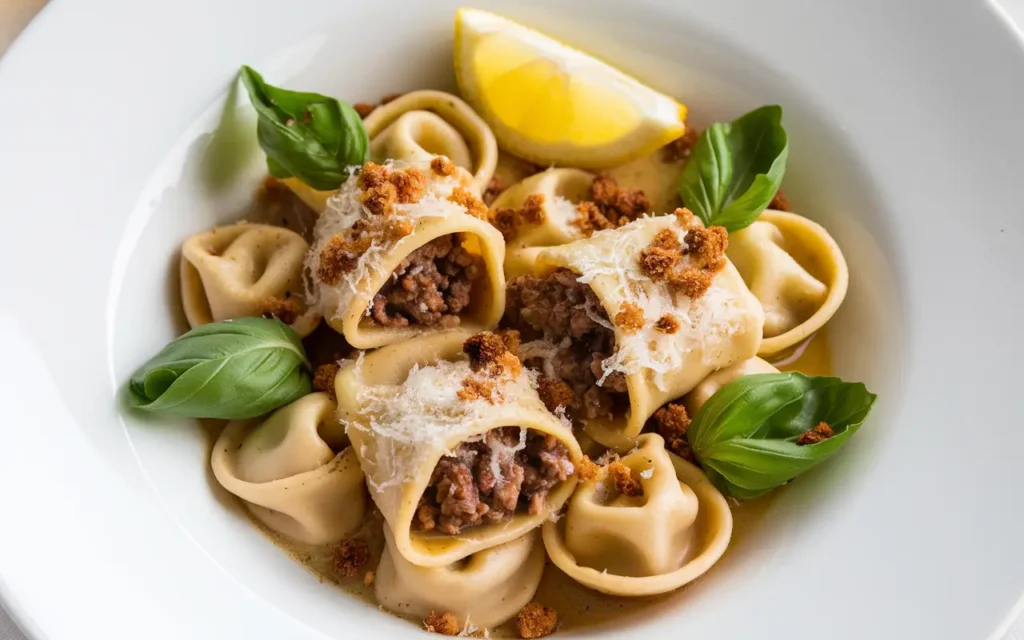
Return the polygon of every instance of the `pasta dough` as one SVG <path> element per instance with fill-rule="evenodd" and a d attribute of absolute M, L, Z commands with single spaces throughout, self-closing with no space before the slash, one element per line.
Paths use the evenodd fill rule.
<path fill-rule="evenodd" d="M 506 245 L 505 274 L 507 279 L 533 272 L 537 256 L 542 248 L 562 245 L 584 237 L 580 228 L 574 224 L 578 217 L 575 204 L 588 198 L 594 177 L 591 173 L 576 169 L 552 168 L 529 177 L 505 191 L 492 204 L 493 209 L 520 209 L 529 196 L 541 196 L 544 219 L 540 225 L 523 225 L 516 236 Z"/>
<path fill-rule="evenodd" d="M 303 288 L 302 277 L 303 264 L 309 247 L 305 240 L 294 231 L 270 225 L 240 223 L 233 225 L 215 228 L 191 237 L 183 243 L 180 267 L 181 288 L 184 311 L 191 327 L 242 317 L 256 317 L 266 314 L 275 315 L 290 325 L 301 336 L 308 335 L 319 324 L 320 318 L 317 314 L 307 314 L 301 301 Z"/>
<path fill-rule="evenodd" d="M 711 372 L 755 355 L 760 344 L 763 322 L 761 306 L 747 289 L 735 268 L 729 262 L 713 279 L 710 288 L 697 300 L 671 293 L 666 284 L 654 282 L 640 271 L 637 258 L 659 232 L 666 229 L 680 230 L 675 216 L 645 217 L 620 228 L 596 233 L 590 238 L 542 251 L 537 262 L 539 273 L 565 267 L 579 274 L 578 281 L 588 283 L 609 317 L 614 318 L 625 305 L 634 305 L 643 311 L 643 326 L 635 332 L 628 332 L 616 323 L 613 327 L 617 352 L 603 364 L 605 372 L 618 371 L 625 375 L 630 407 L 626 415 L 586 421 L 586 432 L 602 445 L 620 449 L 629 448 L 640 433 L 646 420 L 663 404 L 688 392 Z M 677 332 L 670 334 L 655 330 L 655 323 L 666 314 L 672 316 L 681 324 Z"/>
<path fill-rule="evenodd" d="M 755 357 L 737 363 L 714 372 L 708 376 L 683 398 L 683 402 L 689 416 L 694 417 L 702 406 L 720 389 L 735 379 L 748 375 L 766 373 L 779 373 L 778 369 L 761 358 Z"/>
<path fill-rule="evenodd" d="M 823 227 L 796 214 L 766 209 L 751 226 L 731 234 L 727 254 L 736 266 L 750 290 L 759 300 L 765 311 L 764 340 L 759 351 L 759 355 L 770 355 L 801 342 L 823 326 L 834 314 L 845 297 L 848 285 L 848 268 L 839 247 Z"/>
<path fill-rule="evenodd" d="M 485 190 L 494 174 L 498 155 L 498 147 L 493 133 L 486 123 L 464 102 L 454 95 L 438 91 L 423 90 L 407 93 L 376 109 L 365 119 L 364 124 L 371 139 L 371 158 L 378 162 L 388 159 L 416 161 L 430 158 L 434 155 L 444 155 L 472 174 L 471 186 L 478 197 Z"/>
<path fill-rule="evenodd" d="M 461 350 L 469 332 L 455 331 L 426 336 L 377 350 L 339 372 L 336 381 L 340 417 L 346 426 L 366 476 L 370 494 L 386 520 L 397 551 L 409 562 L 424 567 L 442 567 L 477 552 L 514 540 L 540 525 L 543 520 L 559 509 L 575 488 L 576 478 L 573 474 L 551 489 L 537 514 L 517 512 L 510 520 L 479 525 L 452 536 L 435 531 L 414 531 L 412 525 L 421 499 L 441 458 L 464 442 L 474 442 L 493 429 L 514 427 L 552 436 L 568 449 L 570 462 L 577 463 L 582 455 L 570 427 L 548 412 L 533 388 L 529 374 L 521 370 L 513 377 L 497 380 L 492 404 L 483 398 L 469 399 L 460 396 L 464 381 L 472 372 Z"/>
<path fill-rule="evenodd" d="M 386 609 L 398 614 L 424 617 L 432 611 L 449 611 L 456 615 L 463 626 L 494 627 L 513 617 L 533 598 L 542 577 L 546 555 L 538 531 L 534 530 L 511 541 L 473 554 L 461 561 L 441 567 L 423 567 L 412 564 L 396 551 L 391 533 L 385 529 L 385 550 L 377 568 L 374 585 L 377 602 Z"/>
<path fill-rule="evenodd" d="M 315 393 L 303 397 L 273 413 L 262 422 L 235 421 L 228 424 L 214 445 L 211 464 L 215 477 L 224 488 L 241 499 L 248 510 L 269 528 L 297 541 L 309 544 L 324 544 L 339 541 L 359 527 L 365 513 L 365 493 L 362 474 L 355 453 L 336 420 L 336 406 L 327 393 Z"/>
<path fill-rule="evenodd" d="M 543 540 L 551 561 L 577 582 L 603 593 L 621 596 L 641 596 L 658 594 L 676 589 L 706 572 L 723 554 L 731 538 L 732 516 L 725 499 L 699 469 L 665 450 L 662 436 L 644 433 L 637 441 L 637 449 L 620 459 L 642 486 L 642 495 L 625 495 L 618 490 L 607 466 L 595 478 L 581 482 L 570 500 L 567 513 L 560 521 L 544 523 Z"/>
<path fill-rule="evenodd" d="M 330 326 L 343 335 L 352 346 L 362 349 L 375 348 L 427 333 L 448 329 L 452 326 L 439 321 L 431 325 L 409 320 L 404 326 L 379 324 L 372 313 L 376 295 L 412 267 L 409 261 L 418 250 L 435 241 L 447 238 L 480 261 L 479 274 L 473 282 L 466 306 L 451 314 L 460 325 L 472 329 L 483 329 L 494 326 L 500 318 L 504 308 L 505 283 L 502 269 L 504 246 L 501 234 L 487 222 L 475 216 L 485 205 L 465 190 L 469 179 L 463 170 L 457 169 L 449 175 L 440 175 L 429 165 L 396 163 L 382 170 L 402 179 L 423 178 L 422 187 L 410 188 L 405 202 L 392 205 L 392 211 L 373 213 L 361 202 L 371 191 L 360 184 L 359 175 L 350 178 L 317 221 L 314 246 L 306 261 L 313 278 L 313 301 Z M 363 224 L 367 226 L 388 224 L 408 227 L 402 233 L 390 234 L 393 227 L 352 240 L 352 249 L 335 250 L 339 240 L 354 238 Z M 427 299 L 415 311 L 427 309 Z M 446 283 L 449 276 L 438 274 Z"/>

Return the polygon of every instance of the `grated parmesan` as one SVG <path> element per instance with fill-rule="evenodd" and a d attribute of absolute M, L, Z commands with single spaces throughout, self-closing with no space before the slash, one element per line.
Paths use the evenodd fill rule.
<path fill-rule="evenodd" d="M 664 376 L 678 370 L 689 354 L 699 350 L 703 363 L 712 365 L 733 336 L 742 329 L 749 310 L 741 291 L 733 291 L 717 274 L 705 295 L 696 300 L 671 292 L 666 283 L 656 283 L 641 271 L 637 258 L 656 232 L 666 228 L 671 229 L 685 247 L 685 232 L 670 215 L 656 218 L 645 216 L 620 228 L 598 231 L 588 238 L 551 250 L 566 265 L 578 273 L 578 282 L 592 284 L 598 279 L 603 290 L 599 296 L 605 305 L 616 307 L 606 309 L 607 315 L 613 318 L 621 303 L 629 302 L 639 307 L 644 313 L 644 327 L 632 334 L 616 331 L 616 352 L 603 362 L 604 373 L 598 385 L 614 372 L 630 375 L 648 371 L 659 389 L 665 389 Z M 675 315 L 681 327 L 675 334 L 667 334 L 654 329 L 656 321 L 665 314 Z M 592 310 L 586 310 L 589 318 L 610 329 L 609 322 Z M 683 256 L 682 268 L 694 266 L 691 256 Z"/>

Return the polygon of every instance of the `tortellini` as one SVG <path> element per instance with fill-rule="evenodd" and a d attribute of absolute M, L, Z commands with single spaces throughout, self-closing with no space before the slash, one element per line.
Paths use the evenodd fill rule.
<path fill-rule="evenodd" d="M 520 209 L 529 196 L 542 196 L 543 221 L 539 224 L 523 224 L 515 237 L 506 244 L 505 273 L 507 279 L 533 272 L 537 255 L 543 248 L 566 244 L 585 236 L 576 222 L 579 216 L 575 205 L 589 197 L 594 175 L 578 169 L 562 168 L 552 168 L 527 178 L 506 190 L 492 204 L 493 209 Z"/>
<path fill-rule="evenodd" d="M 761 358 L 754 357 L 721 369 L 710 374 L 683 398 L 684 406 L 691 417 L 695 416 L 700 408 L 719 390 L 726 385 L 736 379 L 747 375 L 767 373 L 779 373 L 778 369 Z"/>
<path fill-rule="evenodd" d="M 627 495 L 621 491 L 608 467 L 603 467 L 596 477 L 581 482 L 569 502 L 567 514 L 558 521 L 544 523 L 543 538 L 548 554 L 554 564 L 576 581 L 588 587 L 607 594 L 622 596 L 641 596 L 659 594 L 676 589 L 706 572 L 723 554 L 731 538 L 732 516 L 726 500 L 697 467 L 666 451 L 661 436 L 649 433 L 639 437 L 636 450 L 619 459 L 643 489 L 640 495 Z"/>
<path fill-rule="evenodd" d="M 493 133 L 486 123 L 461 99 L 445 92 L 424 90 L 407 93 L 376 109 L 367 117 L 364 123 L 371 141 L 370 154 L 372 159 L 379 162 L 389 159 L 404 160 L 414 162 L 430 160 L 434 155 L 443 155 L 472 174 L 472 188 L 478 196 L 485 190 L 494 174 L 498 156 L 498 147 Z"/>
<path fill-rule="evenodd" d="M 215 477 L 224 488 L 241 499 L 249 511 L 267 527 L 296 541 L 309 544 L 325 544 L 341 540 L 359 527 L 364 517 L 366 502 L 364 479 L 356 456 L 335 416 L 336 405 L 327 393 L 315 393 L 303 397 L 273 413 L 262 422 L 236 421 L 228 424 L 214 445 L 211 464 Z"/>
<path fill-rule="evenodd" d="M 757 297 L 765 311 L 764 340 L 758 353 L 763 356 L 777 353 L 802 341 L 819 329 L 833 316 L 846 295 L 848 284 L 848 270 L 846 262 L 837 244 L 823 227 L 796 214 L 766 209 L 752 225 L 730 235 L 727 255 L 739 271 L 750 290 Z"/>
<path fill-rule="evenodd" d="M 286 321 L 301 337 L 310 334 L 320 321 L 319 315 L 307 314 L 303 301 L 303 267 L 309 245 L 301 236 L 291 230 L 269 225 L 240 223 L 233 225 L 215 228 L 191 237 L 183 243 L 180 267 L 181 290 L 184 310 L 189 323 L 193 327 L 234 318 L 271 315 Z"/>
<path fill-rule="evenodd" d="M 507 543 L 478 552 L 450 565 L 438 567 L 425 567 L 412 564 L 396 550 L 390 531 L 385 530 L 386 546 L 374 579 L 377 603 L 394 613 L 424 617 L 432 611 L 449 611 L 456 615 L 463 626 L 494 627 L 515 616 L 534 596 L 544 571 L 545 554 L 538 530 L 534 530 Z"/>

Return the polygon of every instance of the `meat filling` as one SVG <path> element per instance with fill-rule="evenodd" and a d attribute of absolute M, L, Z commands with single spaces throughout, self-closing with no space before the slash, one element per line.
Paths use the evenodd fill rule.
<path fill-rule="evenodd" d="M 398 265 L 387 282 L 374 297 L 369 312 L 373 322 L 384 327 L 405 327 L 411 325 L 454 327 L 459 325 L 459 315 L 470 303 L 474 283 L 483 273 L 483 258 L 465 250 L 459 237 L 450 235 L 438 238 L 415 250 Z"/>
<path fill-rule="evenodd" d="M 589 286 L 579 282 L 572 270 L 560 269 L 543 278 L 527 275 L 516 278 L 508 284 L 503 326 L 519 330 L 524 345 L 523 360 L 526 366 L 561 380 L 571 388 L 576 398 L 575 412 L 585 419 L 606 418 L 624 413 L 629 406 L 625 375 L 617 371 L 606 376 L 602 363 L 615 353 L 615 337 L 605 310 Z M 540 358 L 531 357 L 527 342 L 542 340 L 552 345 L 554 356 L 547 362 Z"/>
<path fill-rule="evenodd" d="M 529 431 L 523 443 L 520 428 L 504 427 L 489 432 L 480 440 L 462 443 L 452 454 L 444 457 L 437 464 L 419 504 L 413 526 L 415 530 L 425 531 L 434 530 L 453 535 L 473 526 L 507 520 L 518 511 L 535 515 L 543 510 L 549 491 L 575 472 L 566 447 L 553 436 Z"/>

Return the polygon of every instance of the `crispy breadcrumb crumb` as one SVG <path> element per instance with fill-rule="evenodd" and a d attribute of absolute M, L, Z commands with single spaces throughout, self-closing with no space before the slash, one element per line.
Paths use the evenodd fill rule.
<path fill-rule="evenodd" d="M 680 255 L 678 251 L 673 251 L 653 246 L 651 246 L 641 251 L 639 259 L 640 268 L 642 273 L 655 281 L 661 281 L 667 279 L 680 260 Z"/>
<path fill-rule="evenodd" d="M 537 382 L 538 386 L 538 395 L 549 411 L 554 412 L 559 408 L 574 408 L 578 404 L 576 395 L 571 388 L 562 379 L 547 377 L 540 377 Z"/>
<path fill-rule="evenodd" d="M 683 207 L 675 209 L 674 213 L 680 226 L 686 229 L 702 228 L 703 224 L 697 216 L 690 210 L 687 208 Z"/>
<path fill-rule="evenodd" d="M 606 229 L 614 228 L 615 226 L 604 214 L 598 206 L 592 201 L 583 201 L 578 203 L 576 209 L 577 215 L 572 222 L 580 231 L 585 237 L 590 237 L 594 232 Z"/>
<path fill-rule="evenodd" d="M 457 617 L 451 612 L 447 611 L 443 612 L 431 611 L 429 615 L 424 619 L 423 624 L 425 631 L 447 636 L 457 636 L 462 631 Z"/>
<path fill-rule="evenodd" d="M 368 103 L 356 103 L 352 106 L 362 120 L 370 115 L 376 108 L 376 106 Z"/>
<path fill-rule="evenodd" d="M 617 489 L 620 494 L 631 497 L 641 496 L 643 492 L 642 484 L 634 477 L 631 469 L 620 461 L 617 460 L 610 463 L 607 468 L 609 474 L 613 480 Z"/>
<path fill-rule="evenodd" d="M 514 239 L 518 231 L 518 219 L 517 210 L 510 208 L 499 208 L 491 211 L 490 216 L 490 222 L 497 230 L 501 232 L 505 241 L 508 242 Z"/>
<path fill-rule="evenodd" d="M 602 211 L 608 220 L 615 220 L 619 226 L 628 223 L 651 210 L 651 203 L 644 192 L 639 189 L 621 189 L 614 178 L 606 173 L 597 175 L 592 183 L 591 192 L 593 201 Z"/>
<path fill-rule="evenodd" d="M 673 314 L 665 314 L 657 320 L 654 326 L 654 330 L 671 335 L 679 331 L 680 325 L 679 321 Z"/>
<path fill-rule="evenodd" d="M 275 318 L 286 324 L 293 324 L 301 314 L 301 306 L 298 300 L 292 297 L 286 291 L 285 298 L 270 297 L 261 301 L 260 308 L 262 317 L 267 318 Z"/>
<path fill-rule="evenodd" d="M 619 312 L 616 315 L 614 320 L 616 325 L 621 328 L 624 333 L 631 335 L 643 328 L 645 320 L 643 309 L 634 303 L 628 301 L 621 303 Z"/>
<path fill-rule="evenodd" d="M 532 194 L 526 197 L 520 210 L 519 217 L 521 221 L 535 225 L 541 225 L 546 219 L 546 214 L 544 208 L 545 198 L 544 194 Z"/>
<path fill-rule="evenodd" d="M 678 274 L 673 274 L 669 280 L 669 286 L 673 291 L 681 293 L 695 300 L 703 296 L 711 286 L 712 275 L 703 270 L 693 268 L 689 268 Z"/>
<path fill-rule="evenodd" d="M 577 465 L 577 472 L 580 479 L 584 481 L 595 479 L 600 471 L 600 466 L 592 460 L 588 456 L 584 455 L 581 461 Z"/>
<path fill-rule="evenodd" d="M 457 185 L 448 197 L 449 201 L 462 206 L 466 209 L 468 214 L 485 221 L 490 221 L 490 210 L 482 201 L 466 188 Z"/>
<path fill-rule="evenodd" d="M 662 156 L 664 161 L 669 162 L 678 162 L 688 159 L 692 154 L 693 149 L 699 137 L 699 132 L 695 127 L 687 126 L 683 135 L 662 148 Z"/>
<path fill-rule="evenodd" d="M 540 638 L 549 635 L 556 630 L 558 619 L 558 615 L 556 610 L 536 602 L 531 602 L 522 609 L 516 619 L 516 624 L 520 637 L 524 639 Z"/>
<path fill-rule="evenodd" d="M 313 387 L 315 390 L 328 393 L 332 398 L 336 398 L 335 383 L 335 379 L 340 367 L 334 363 L 321 364 L 316 370 L 313 381 Z"/>
<path fill-rule="evenodd" d="M 797 445 L 803 446 L 817 444 L 835 435 L 832 429 L 826 422 L 819 422 L 819 424 L 800 435 L 796 442 Z"/>
<path fill-rule="evenodd" d="M 499 357 L 509 351 L 502 337 L 492 332 L 483 332 L 467 338 L 463 344 L 463 352 L 469 357 L 470 367 L 473 372 L 489 371 L 498 361 Z"/>
<path fill-rule="evenodd" d="M 668 403 L 656 411 L 652 417 L 657 432 L 665 441 L 666 449 L 679 456 L 689 461 L 693 462 L 693 455 L 688 441 L 685 434 L 692 421 L 683 405 L 676 403 Z"/>
<path fill-rule="evenodd" d="M 724 267 L 725 253 L 728 247 L 728 231 L 722 226 L 713 226 L 706 229 L 689 229 L 684 238 L 686 245 L 685 253 L 692 256 L 701 268 L 715 272 Z"/>
<path fill-rule="evenodd" d="M 470 377 L 466 377 L 462 382 L 462 387 L 457 393 L 458 398 L 465 402 L 472 402 L 479 399 L 482 399 L 493 405 L 494 401 L 493 395 L 495 388 L 495 383 L 491 381 Z"/>
<path fill-rule="evenodd" d="M 443 177 L 451 176 L 455 172 L 456 168 L 453 162 L 445 156 L 437 156 L 431 160 L 430 165 L 433 172 L 437 175 Z"/>
<path fill-rule="evenodd" d="M 496 335 L 498 335 L 504 343 L 507 350 L 518 358 L 520 356 L 521 338 L 520 331 L 513 329 L 504 329 L 496 332 Z"/>
<path fill-rule="evenodd" d="M 787 212 L 791 211 L 791 206 L 787 197 L 781 189 L 779 189 L 768 206 L 769 209 L 772 209 Z"/>
<path fill-rule="evenodd" d="M 370 559 L 369 545 L 366 541 L 358 538 L 352 538 L 339 545 L 334 552 L 334 567 L 337 574 L 342 577 L 353 578 L 360 574 L 364 566 Z"/>

